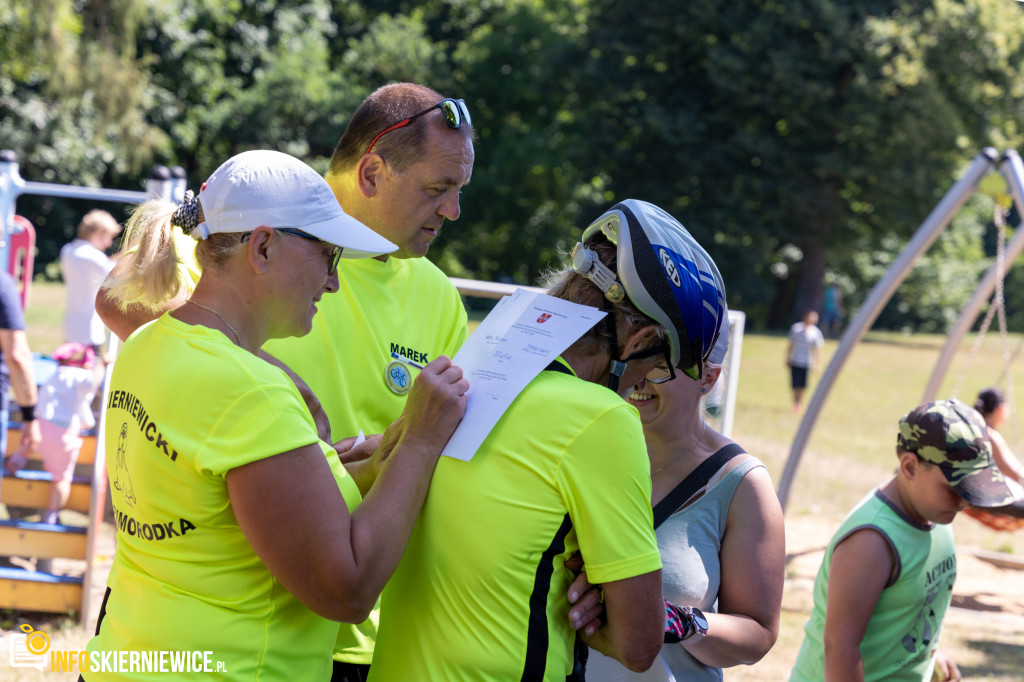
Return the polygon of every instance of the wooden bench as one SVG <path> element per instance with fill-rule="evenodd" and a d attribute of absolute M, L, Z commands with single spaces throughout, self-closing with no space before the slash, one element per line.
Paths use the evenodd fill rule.
<path fill-rule="evenodd" d="M 24 469 L 12 475 L 6 474 L 0 484 L 0 499 L 6 506 L 45 510 L 47 506 L 51 481 L 49 472 Z M 77 476 L 72 479 L 71 492 L 65 508 L 84 513 L 89 513 L 91 479 Z"/>
<path fill-rule="evenodd" d="M 57 613 L 75 611 L 81 609 L 83 596 L 83 578 L 61 576 L 15 568 L 0 567 L 0 602 L 6 608 L 19 610 L 53 612 Z"/>
<path fill-rule="evenodd" d="M 68 558 L 84 560 L 86 555 L 86 527 L 17 520 L 0 521 L 0 545 L 9 555 L 42 558 Z"/>
<path fill-rule="evenodd" d="M 21 519 L 0 520 L 0 556 L 32 558 L 39 560 L 66 559 L 86 562 L 82 574 L 75 576 L 58 575 L 40 570 L 34 571 L 14 566 L 0 567 L 0 608 L 49 612 L 77 612 L 81 615 L 87 614 L 88 590 L 84 588 L 90 581 L 94 548 L 103 512 L 103 496 L 106 486 L 105 471 L 97 467 L 97 436 L 91 434 L 84 437 L 66 509 L 91 515 L 87 526 L 46 523 Z M 5 474 L 0 482 L 0 501 L 9 508 L 28 510 L 30 516 L 44 512 L 47 506 L 52 478 L 42 467 L 40 454 L 32 451 L 24 467 L 13 474 Z M 17 450 L 21 435 L 20 427 L 15 423 L 8 426 L 8 456 Z M 93 485 L 97 475 L 102 477 L 98 485 Z M 98 512 L 100 521 L 94 521 Z"/>

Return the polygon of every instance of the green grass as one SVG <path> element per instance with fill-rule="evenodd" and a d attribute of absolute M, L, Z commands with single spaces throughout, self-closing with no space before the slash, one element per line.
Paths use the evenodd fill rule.
<path fill-rule="evenodd" d="M 63 342 L 62 320 L 65 308 L 64 287 L 62 283 L 44 282 L 34 282 L 30 290 L 26 312 L 27 335 L 33 352 L 49 354 Z"/>
<path fill-rule="evenodd" d="M 894 471 L 896 426 L 900 417 L 922 401 L 922 394 L 946 338 L 941 336 L 874 333 L 854 349 L 824 405 L 801 460 L 787 507 L 787 514 L 817 513 L 842 516 L 869 490 Z M 749 335 L 744 339 L 733 438 L 764 460 L 775 481 L 779 481 L 803 415 L 793 414 L 784 357 L 786 342 L 783 336 Z M 965 375 L 964 371 L 973 339 L 969 339 L 955 357 L 938 397 L 950 397 L 955 384 L 962 382 L 958 397 L 972 405 L 979 389 L 995 384 L 1003 371 L 1001 342 L 997 333 L 988 334 Z M 970 520 L 957 529 L 960 540 L 988 550 L 1011 551 L 1024 556 L 1024 536 L 1019 533 L 994 533 Z M 1010 375 L 1024 392 L 1024 357 Z M 829 362 L 838 342 L 828 341 L 824 355 L 824 365 Z M 1023 451 L 1010 426 L 1006 436 L 1017 452 Z M 822 373 L 813 372 L 805 406 Z M 1012 352 L 1020 338 L 1016 334 L 1008 339 Z"/>
<path fill-rule="evenodd" d="M 822 409 L 798 469 L 787 507 L 788 544 L 797 545 L 806 538 L 794 536 L 806 528 L 836 528 L 851 506 L 894 471 L 896 424 L 901 415 L 921 402 L 923 392 L 946 337 L 873 333 L 854 349 Z M 760 457 L 778 483 L 803 415 L 793 414 L 784 357 L 787 342 L 783 336 L 748 335 L 744 340 L 733 437 L 749 451 Z M 990 623 L 981 614 L 965 619 L 947 615 L 941 647 L 959 664 L 965 680 L 1018 681 L 1024 666 L 1024 628 L 1018 619 L 1009 625 L 994 614 Z M 803 568 L 804 583 L 790 582 L 785 590 L 780 636 L 773 650 L 756 666 L 732 668 L 725 674 L 728 680 L 785 680 L 802 640 L 802 631 L 811 607 L 808 579 L 818 565 L 812 562 L 810 574 Z M 971 404 L 979 389 L 996 384 L 1003 370 L 1001 342 L 997 333 L 990 333 L 967 369 L 972 338 L 967 339 L 950 368 L 938 397 L 949 397 L 956 383 L 962 382 L 958 397 Z M 1024 556 L 1024 533 L 996 532 L 962 515 L 953 523 L 958 545 Z M 1011 374 L 1016 386 L 1024 386 L 1024 357 Z M 823 358 L 826 367 L 838 344 L 830 340 Z M 816 387 L 822 368 L 813 373 L 805 404 Z M 1018 453 L 1023 451 L 1010 428 L 1006 435 Z M 999 603 L 999 583 L 993 583 L 989 597 Z M 1020 339 L 1015 334 L 1009 340 L 1011 353 Z M 963 568 L 959 580 L 971 577 Z M 791 567 L 788 578 L 796 577 Z"/>

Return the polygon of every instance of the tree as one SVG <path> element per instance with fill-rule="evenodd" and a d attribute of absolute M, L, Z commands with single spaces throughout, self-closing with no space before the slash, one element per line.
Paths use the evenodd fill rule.
<path fill-rule="evenodd" d="M 498 4 L 463 0 L 385 0 L 367 5 L 353 0 L 200 0 L 153 4 L 135 0 L 106 3 L 14 0 L 0 9 L 0 135 L 20 154 L 26 178 L 139 189 L 148 164 L 182 165 L 195 188 L 225 157 L 258 146 L 291 152 L 322 170 L 350 115 L 368 91 L 388 81 L 415 80 L 468 101 L 478 137 L 474 179 L 463 195 L 463 218 L 447 229 L 430 254 L 449 274 L 531 283 L 548 267 L 560 263 L 583 227 L 618 199 L 635 198 L 656 202 L 677 216 L 714 255 L 725 276 L 731 305 L 746 310 L 752 324 L 787 325 L 795 311 L 817 304 L 825 274 L 839 281 L 852 309 L 876 280 L 887 251 L 904 242 L 982 146 L 1018 147 L 1022 140 L 1024 5 L 1003 0 L 849 0 L 754 0 L 744 3 L 583 0 L 509 0 Z M 50 261 L 82 212 L 59 201 L 18 203 L 58 230 L 42 230 L 38 263 Z M 977 255 L 967 247 L 937 252 L 935 264 Z M 934 324 L 896 312 L 882 317 L 885 324 Z M 948 312 L 954 297 L 937 302 Z"/>
<path fill-rule="evenodd" d="M 700 240 L 714 244 L 732 291 L 732 303 L 754 312 L 778 311 L 773 326 L 784 326 L 798 310 L 818 306 L 826 268 L 854 268 L 851 246 L 909 235 L 948 187 L 962 165 L 987 144 L 1018 145 L 1022 137 L 1011 122 L 1021 115 L 1020 34 L 1024 19 L 1020 6 L 992 0 L 885 3 L 866 1 L 801 0 L 784 3 L 762 0 L 740 5 L 699 0 L 670 8 L 655 2 L 596 2 L 593 43 L 602 47 L 592 69 L 611 96 L 599 101 L 592 118 L 604 125 L 599 137 L 610 138 L 618 130 L 621 141 L 606 162 L 615 196 L 643 195 L 675 212 Z M 773 284 L 776 273 L 789 276 L 795 290 Z"/>
<path fill-rule="evenodd" d="M 599 203 L 602 169 L 596 163 L 579 164 L 582 148 L 592 146 L 591 157 L 600 155 L 601 141 L 593 138 L 584 113 L 588 104 L 579 97 L 578 68 L 584 59 L 589 17 L 586 3 L 579 0 L 548 1 L 512 0 L 472 12 L 466 3 L 462 16 L 448 16 L 457 45 L 452 54 L 452 81 L 435 86 L 468 100 L 478 138 L 473 180 L 463 193 L 463 219 L 449 229 L 456 237 L 444 235 L 432 252 L 446 270 L 457 275 L 533 284 L 545 270 L 559 264 L 579 233 L 581 206 Z"/>
<path fill-rule="evenodd" d="M 135 60 L 135 34 L 147 11 L 144 0 L 126 0 L 116 3 L 73 3 L 68 0 L 13 0 L 0 7 L 0 135 L 5 148 L 17 151 L 22 175 L 31 180 L 97 186 L 141 188 L 141 179 L 153 159 L 170 145 L 166 134 L 147 120 L 147 111 L 154 95 L 144 65 Z M 19 201 L 17 209 L 31 219 L 39 235 L 37 262 L 42 267 L 56 258 L 60 245 L 70 239 L 82 214 L 91 207 L 83 203 L 28 196 Z"/>

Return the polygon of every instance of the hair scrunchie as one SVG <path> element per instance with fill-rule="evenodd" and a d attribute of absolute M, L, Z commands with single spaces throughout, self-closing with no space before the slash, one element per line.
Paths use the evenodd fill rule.
<path fill-rule="evenodd" d="M 191 234 L 198 224 L 199 203 L 194 194 L 191 190 L 186 190 L 182 202 L 177 208 L 171 216 L 171 223 L 181 228 L 182 232 L 187 235 Z"/>

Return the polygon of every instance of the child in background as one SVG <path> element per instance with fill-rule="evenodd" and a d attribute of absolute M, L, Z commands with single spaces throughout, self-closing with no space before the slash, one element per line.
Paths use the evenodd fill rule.
<path fill-rule="evenodd" d="M 95 426 L 95 419 L 90 406 L 98 384 L 96 375 L 92 370 L 94 355 L 92 348 L 79 343 L 64 343 L 51 355 L 58 363 L 57 371 L 38 389 L 39 422 L 42 439 L 38 447 L 45 468 L 52 476 L 48 505 L 43 519 L 44 523 L 58 523 L 58 512 L 68 501 L 73 476 L 83 442 L 81 433 Z M 8 460 L 8 470 L 12 472 L 22 467 L 27 458 L 28 452 L 19 451 Z"/>
<path fill-rule="evenodd" d="M 976 411 L 957 399 L 922 404 L 900 419 L 896 450 L 900 465 L 894 477 L 863 499 L 846 518 L 830 542 L 814 584 L 812 612 L 790 681 L 850 680 L 925 681 L 962 679 L 956 665 L 938 650 L 939 636 L 956 576 L 956 557 L 951 522 L 969 504 L 982 507 L 1002 506 L 1015 497 L 994 462 L 986 423 Z"/>

